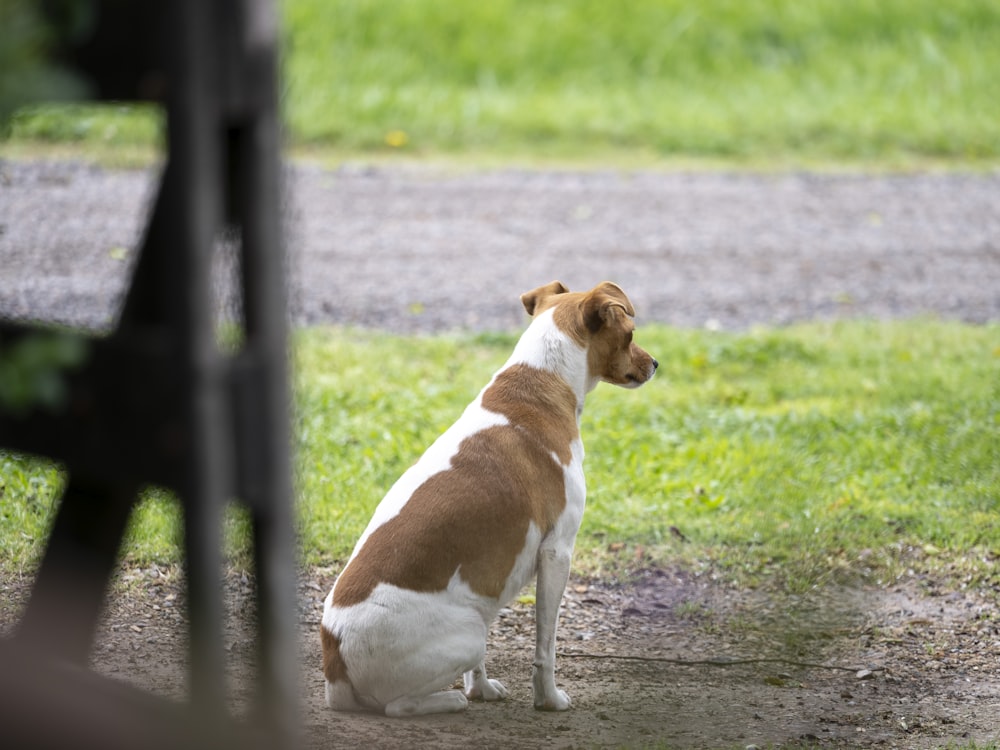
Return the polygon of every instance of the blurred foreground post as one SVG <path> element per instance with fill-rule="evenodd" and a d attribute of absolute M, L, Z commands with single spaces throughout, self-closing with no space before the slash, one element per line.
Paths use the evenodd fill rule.
<path fill-rule="evenodd" d="M 62 41 L 59 57 L 93 84 L 98 99 L 153 100 L 165 105 L 168 125 L 167 162 L 118 327 L 105 338 L 73 337 L 24 324 L 0 323 L 0 352 L 40 341 L 54 354 L 43 375 L 59 385 L 44 398 L 0 411 L 0 446 L 56 458 L 68 469 L 67 486 L 25 615 L 14 639 L 0 644 L 0 726 L 10 747 L 294 747 L 298 730 L 295 578 L 289 444 L 285 290 L 280 238 L 276 9 L 267 0 L 51 0 L 45 4 Z M 183 504 L 190 640 L 190 702 L 175 704 L 99 677 L 86 669 L 107 586 L 138 490 L 148 483 L 173 488 Z M 234 496 L 246 505 L 252 518 L 258 601 L 257 703 L 243 721 L 235 721 L 227 707 L 222 637 L 222 508 Z M 219 233 L 228 228 L 239 238 L 244 337 L 236 354 L 219 350 L 212 303 L 211 258 Z M 58 355 L 68 342 L 74 356 Z"/>

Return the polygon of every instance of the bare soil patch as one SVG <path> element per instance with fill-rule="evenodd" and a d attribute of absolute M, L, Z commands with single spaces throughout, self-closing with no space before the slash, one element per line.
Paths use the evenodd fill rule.
<path fill-rule="evenodd" d="M 658 569 L 641 571 L 627 584 L 572 580 L 564 600 L 556 678 L 575 700 L 572 711 L 555 714 L 533 710 L 530 683 L 534 629 L 532 606 L 518 603 L 503 611 L 491 631 L 487 669 L 510 688 L 510 698 L 497 704 L 473 703 L 464 714 L 397 720 L 366 714 L 337 714 L 324 706 L 318 635 L 323 598 L 336 572 L 312 569 L 299 577 L 299 602 L 304 741 L 308 749 L 350 746 L 432 748 L 475 745 L 484 748 L 579 748 L 612 747 L 743 748 L 748 746 L 922 748 L 995 742 L 1000 734 L 1000 592 L 990 589 L 947 590 L 916 574 L 887 587 L 834 588 L 799 597 L 733 588 L 708 573 Z M 123 570 L 110 599 L 91 662 L 95 670 L 162 695 L 184 698 L 187 662 L 183 583 L 176 569 Z M 232 571 L 224 583 L 229 614 L 225 632 L 232 706 L 237 713 L 248 707 L 254 670 L 253 579 Z M 31 581 L 10 577 L 2 585 L 2 630 L 12 630 Z"/>

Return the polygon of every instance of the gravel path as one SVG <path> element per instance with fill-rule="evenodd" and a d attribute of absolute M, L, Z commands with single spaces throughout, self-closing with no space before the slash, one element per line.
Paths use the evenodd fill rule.
<path fill-rule="evenodd" d="M 336 170 L 300 164 L 288 168 L 287 210 L 293 318 L 297 324 L 337 323 L 407 332 L 519 329 L 525 320 L 516 298 L 523 291 L 556 278 L 577 289 L 607 278 L 619 282 L 635 301 L 642 321 L 729 328 L 848 316 L 903 317 L 928 314 L 974 322 L 1000 321 L 1000 173 L 887 176 L 853 175 L 531 171 L 451 172 L 432 168 L 347 166 Z M 94 328 L 111 326 L 123 293 L 157 177 L 157 171 L 112 171 L 73 162 L 0 162 L 0 316 L 48 320 Z"/>

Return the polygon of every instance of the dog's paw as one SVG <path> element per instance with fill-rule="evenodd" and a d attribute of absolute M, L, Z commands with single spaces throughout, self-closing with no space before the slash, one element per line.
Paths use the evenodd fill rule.
<path fill-rule="evenodd" d="M 485 701 L 495 701 L 507 698 L 508 694 L 508 690 L 500 681 L 493 679 L 488 679 L 486 686 L 484 686 L 480 697 Z"/>
<path fill-rule="evenodd" d="M 428 695 L 420 696 L 405 696 L 392 701 L 385 706 L 384 713 L 390 717 L 403 717 L 429 714 L 457 712 L 467 709 L 468 701 L 461 691 L 453 690 L 445 690 Z"/>
<path fill-rule="evenodd" d="M 500 681 L 493 679 L 487 679 L 478 682 L 470 688 L 466 690 L 465 695 L 470 700 L 474 700 L 478 699 L 489 702 L 501 700 L 507 698 L 508 694 L 508 690 Z"/>
<path fill-rule="evenodd" d="M 553 694 L 546 696 L 542 696 L 540 701 L 537 697 L 535 703 L 535 709 L 545 711 L 563 711 L 571 708 L 571 700 L 567 693 L 557 688 Z"/>

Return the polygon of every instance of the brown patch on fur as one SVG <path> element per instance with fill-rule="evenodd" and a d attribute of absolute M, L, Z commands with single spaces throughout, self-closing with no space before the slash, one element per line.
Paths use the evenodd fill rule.
<path fill-rule="evenodd" d="M 621 307 L 611 306 L 605 312 L 607 316 L 606 324 L 592 336 L 588 353 L 588 370 L 606 382 L 623 386 L 633 386 L 646 382 L 655 370 L 654 361 L 651 355 L 633 343 L 634 322 Z"/>
<path fill-rule="evenodd" d="M 323 672 L 328 682 L 333 683 L 340 681 L 349 681 L 346 665 L 341 657 L 339 649 L 340 643 L 338 638 L 321 625 L 320 629 L 323 657 Z"/>
<path fill-rule="evenodd" d="M 456 570 L 475 593 L 495 598 L 501 594 L 517 556 L 524 545 L 530 521 L 534 521 L 544 533 L 550 530 L 565 504 L 564 473 L 540 443 L 515 426 L 493 426 L 464 439 L 452 462 L 452 467 L 432 476 L 415 491 L 397 515 L 376 529 L 340 577 L 334 589 L 334 606 L 346 607 L 364 601 L 381 581 L 416 592 L 444 591 Z"/>
<path fill-rule="evenodd" d="M 567 333 L 579 343 L 585 345 L 590 336 L 598 332 L 609 323 L 616 323 L 635 316 L 635 310 L 623 291 L 616 285 L 610 282 L 604 282 L 588 292 L 572 293 L 564 298 L 556 298 L 552 302 L 559 305 L 554 314 L 555 321 L 562 331 Z"/>
<path fill-rule="evenodd" d="M 547 299 L 553 296 L 568 293 L 569 289 L 559 281 L 553 281 L 548 284 L 525 293 L 521 295 L 520 299 L 528 314 L 533 316 L 545 308 L 539 308 Z"/>
<path fill-rule="evenodd" d="M 417 592 L 443 591 L 456 571 L 475 593 L 494 598 L 500 595 L 525 541 L 531 521 L 545 534 L 549 532 L 565 507 L 564 469 L 553 459 L 553 453 L 564 464 L 571 463 L 571 443 L 578 435 L 573 391 L 555 375 L 524 365 L 516 365 L 500 373 L 483 395 L 483 407 L 505 415 L 511 424 L 487 428 L 464 439 L 451 462 L 451 467 L 428 478 L 411 496 L 398 514 L 371 533 L 352 564 L 348 565 L 334 588 L 334 606 L 345 607 L 364 601 L 381 581 Z"/>
<path fill-rule="evenodd" d="M 555 454 L 563 465 L 567 465 L 572 461 L 571 444 L 579 435 L 576 417 L 576 397 L 571 388 L 558 376 L 553 373 L 523 364 L 516 364 L 497 374 L 493 384 L 483 393 L 482 406 L 490 411 L 503 414 L 513 426 L 520 428 L 537 439 L 548 452 Z"/>

